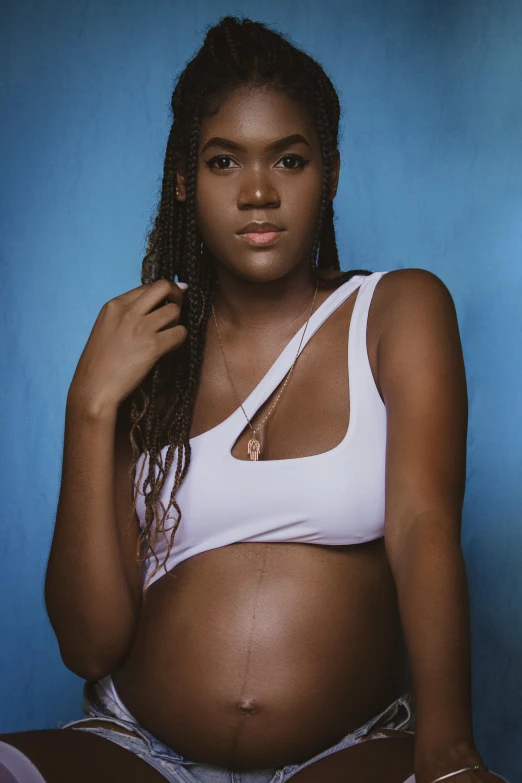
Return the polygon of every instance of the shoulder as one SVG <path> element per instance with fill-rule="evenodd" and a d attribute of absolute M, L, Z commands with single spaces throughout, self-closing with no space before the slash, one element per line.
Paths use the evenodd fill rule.
<path fill-rule="evenodd" d="M 406 268 L 386 272 L 379 280 L 374 292 L 372 304 L 375 320 L 379 326 L 379 343 L 392 341 L 394 333 L 409 328 L 416 328 L 420 323 L 434 325 L 438 322 L 456 324 L 457 317 L 453 298 L 447 286 L 436 274 L 422 268 Z"/>
<path fill-rule="evenodd" d="M 379 329 L 378 352 L 379 377 L 383 391 L 391 395 L 395 389 L 402 396 L 406 387 L 412 388 L 418 386 L 419 393 L 428 386 L 435 388 L 452 374 L 463 388 L 464 374 L 462 350 L 456 310 L 453 298 L 446 284 L 434 273 L 418 268 L 409 268 L 387 272 L 379 281 L 374 291 L 376 318 Z"/>
<path fill-rule="evenodd" d="M 406 268 L 386 272 L 379 281 L 374 295 L 391 307 L 411 307 L 420 306 L 427 301 L 453 304 L 453 299 L 448 288 L 441 278 L 429 271 L 421 268 Z"/>

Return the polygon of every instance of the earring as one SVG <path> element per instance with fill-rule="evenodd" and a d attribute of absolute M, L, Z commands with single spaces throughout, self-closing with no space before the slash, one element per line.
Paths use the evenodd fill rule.
<path fill-rule="evenodd" d="M 198 321 L 197 328 L 199 328 L 203 317 L 206 303 L 206 297 L 202 293 L 203 302 L 201 310 L 201 313 Z"/>
<path fill-rule="evenodd" d="M 179 199 L 180 192 L 179 194 L 179 189 L 176 185 L 176 195 Z"/>

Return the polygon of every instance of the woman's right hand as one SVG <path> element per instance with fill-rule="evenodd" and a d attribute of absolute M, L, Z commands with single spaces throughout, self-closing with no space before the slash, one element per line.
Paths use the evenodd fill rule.
<path fill-rule="evenodd" d="M 149 284 L 143 284 L 112 299 L 103 305 L 80 358 L 69 389 L 69 395 L 93 412 L 108 407 L 116 409 L 137 387 L 160 358 L 166 353 L 181 347 L 188 334 L 186 327 L 178 323 L 180 315 L 184 291 L 171 281 L 162 279 Z M 168 299 L 169 304 L 161 304 Z"/>

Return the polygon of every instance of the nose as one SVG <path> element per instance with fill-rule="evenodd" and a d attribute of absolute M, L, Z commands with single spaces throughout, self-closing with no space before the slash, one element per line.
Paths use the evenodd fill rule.
<path fill-rule="evenodd" d="M 246 209 L 270 207 L 276 207 L 280 206 L 280 197 L 275 187 L 268 178 L 259 176 L 253 177 L 244 180 L 238 194 L 238 209 Z"/>

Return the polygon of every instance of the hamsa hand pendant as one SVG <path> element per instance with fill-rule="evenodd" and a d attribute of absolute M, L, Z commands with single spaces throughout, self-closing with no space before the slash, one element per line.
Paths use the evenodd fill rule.
<path fill-rule="evenodd" d="M 254 435 L 248 443 L 248 452 L 251 461 L 257 461 L 261 452 L 261 444 Z"/>

